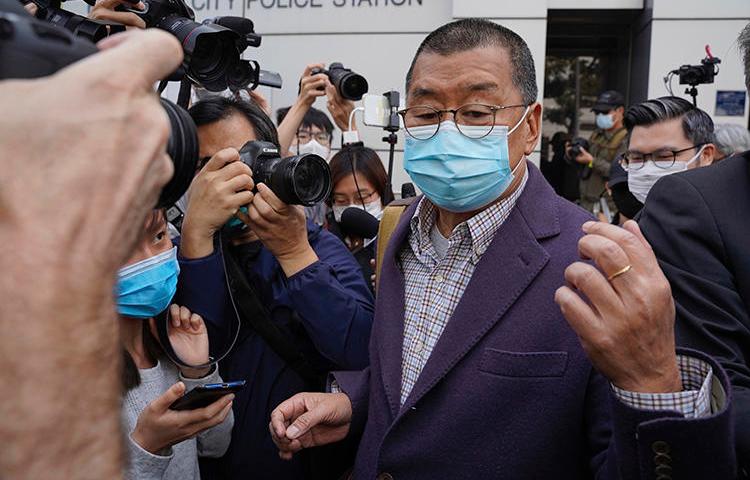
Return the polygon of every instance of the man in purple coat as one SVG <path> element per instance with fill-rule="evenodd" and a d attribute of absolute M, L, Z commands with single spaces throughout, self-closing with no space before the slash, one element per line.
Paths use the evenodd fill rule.
<path fill-rule="evenodd" d="M 407 108 L 401 112 L 407 132 L 404 167 L 424 195 L 406 210 L 389 243 L 382 267 L 370 348 L 371 367 L 361 372 L 337 372 L 329 393 L 301 393 L 284 402 L 272 413 L 270 427 L 282 458 L 289 458 L 301 449 L 351 438 L 360 439 L 353 475 L 357 479 L 531 479 L 730 479 L 736 474 L 727 376 L 712 359 L 695 351 L 674 351 L 674 307 L 669 287 L 652 252 L 632 221 L 623 228 L 590 222 L 589 214 L 555 195 L 536 168 L 525 160 L 538 143 L 541 116 L 532 57 L 525 42 L 510 30 L 485 20 L 465 19 L 440 27 L 422 42 L 407 76 Z"/>

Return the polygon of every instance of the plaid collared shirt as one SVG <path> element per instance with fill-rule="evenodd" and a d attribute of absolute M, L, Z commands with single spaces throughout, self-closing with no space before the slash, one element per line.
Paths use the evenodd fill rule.
<path fill-rule="evenodd" d="M 512 194 L 457 226 L 448 239 L 449 247 L 444 257 L 440 259 L 430 238 L 436 219 L 436 208 L 428 199 L 422 198 L 410 222 L 409 246 L 401 250 L 399 258 L 405 278 L 405 309 L 402 365 L 401 404 L 405 402 L 423 369 L 472 276 L 476 265 L 493 239 L 497 231 L 507 218 L 528 181 L 528 170 L 525 171 L 521 184 Z"/>
<path fill-rule="evenodd" d="M 431 239 L 431 233 L 436 221 L 436 208 L 428 199 L 422 198 L 410 222 L 409 242 L 398 255 L 405 279 L 405 304 L 402 363 L 401 404 L 404 404 L 420 375 L 472 276 L 476 265 L 483 255 L 500 227 L 509 216 L 528 180 L 527 170 L 521 184 L 511 195 L 457 226 L 448 239 L 449 247 L 443 258 L 439 258 Z M 629 392 L 612 386 L 615 395 L 629 406 L 640 409 L 677 411 L 689 418 L 705 416 L 723 407 L 723 402 L 712 401 L 712 386 L 716 386 L 711 366 L 701 360 L 678 355 L 678 360 L 684 391 L 676 393 L 656 394 Z M 338 386 L 334 384 L 334 391 L 338 391 Z"/>

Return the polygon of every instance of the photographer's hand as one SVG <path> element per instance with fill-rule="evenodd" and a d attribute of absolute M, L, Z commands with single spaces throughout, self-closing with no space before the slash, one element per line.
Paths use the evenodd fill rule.
<path fill-rule="evenodd" d="M 119 367 L 121 354 L 114 300 L 116 272 L 133 252 L 147 214 L 155 207 L 160 191 L 174 172 L 166 151 L 170 123 L 153 90 L 154 83 L 172 72 L 182 62 L 183 50 L 173 35 L 155 29 L 129 32 L 103 39 L 98 46 L 107 50 L 82 60 L 50 77 L 33 80 L 9 80 L 0 82 L 0 103 L 6 113 L 0 117 L 0 139 L 4 167 L 0 173 L 0 201 L 4 213 L 0 219 L 0 267 L 5 274 L 0 280 L 0 330 L 14 334 L 0 336 L 4 365 L 0 373 L 0 436 L 5 439 L 0 465 L 3 478 L 49 478 L 51 473 L 69 478 L 121 478 L 123 451 L 120 417 L 121 388 Z"/>
<path fill-rule="evenodd" d="M 328 100 L 327 107 L 332 116 L 337 127 L 343 132 L 349 130 L 349 120 L 351 112 L 354 110 L 355 106 L 354 102 L 343 98 L 338 92 L 336 88 L 330 82 L 326 82 L 326 93 Z M 353 131 L 357 130 L 355 121 L 352 118 L 352 129 Z"/>
<path fill-rule="evenodd" d="M 290 108 L 284 119 L 279 125 L 277 129 L 280 147 L 280 151 L 283 156 L 287 155 L 296 135 L 298 129 L 305 115 L 317 98 L 326 94 L 325 89 L 328 80 L 327 75 L 320 73 L 315 75 L 311 75 L 312 70 L 316 68 L 323 69 L 324 64 L 309 64 L 305 69 L 300 80 L 300 91 L 296 101 Z"/>
<path fill-rule="evenodd" d="M 213 252 L 213 236 L 241 207 L 252 202 L 254 186 L 251 169 L 241 161 L 237 149 L 227 148 L 216 153 L 206 164 L 191 183 L 187 210 L 183 224 L 180 251 L 181 256 L 188 259 L 205 257 Z"/>
<path fill-rule="evenodd" d="M 134 13 L 122 11 L 116 11 L 115 8 L 121 5 L 133 9 L 142 10 L 146 7 L 141 0 L 136 3 L 125 0 L 97 0 L 94 6 L 89 13 L 89 18 L 95 20 L 116 23 L 131 27 L 142 29 L 147 28 L 144 20 Z"/>
<path fill-rule="evenodd" d="M 329 83 L 327 75 L 323 73 L 312 74 L 312 70 L 317 68 L 322 70 L 326 67 L 322 64 L 307 65 L 300 80 L 300 90 L 297 102 L 309 108 L 315 101 L 319 97 L 326 95 L 325 87 Z"/>
<path fill-rule="evenodd" d="M 589 165 L 593 163 L 593 157 L 584 147 L 580 147 L 581 153 L 577 156 L 575 157 L 575 161 L 580 164 L 585 165 Z"/>
<path fill-rule="evenodd" d="M 260 182 L 257 186 L 257 193 L 248 207 L 248 214 L 238 213 L 237 216 L 251 228 L 258 236 L 264 245 L 275 256 L 287 277 L 291 276 L 319 260 L 310 245 L 307 236 L 307 228 L 303 207 L 285 204 L 264 184 Z"/>

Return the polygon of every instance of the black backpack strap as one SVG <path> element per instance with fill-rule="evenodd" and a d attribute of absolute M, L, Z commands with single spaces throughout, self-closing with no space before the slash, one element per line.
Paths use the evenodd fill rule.
<path fill-rule="evenodd" d="M 316 372 L 292 340 L 290 335 L 286 333 L 271 320 L 270 312 L 261 301 L 255 289 L 248 280 L 238 261 L 229 248 L 223 245 L 224 263 L 227 271 L 228 285 L 232 293 L 232 298 L 241 317 L 241 325 L 251 327 L 257 334 L 261 336 L 277 355 L 311 387 L 321 389 L 324 377 L 323 373 Z M 242 337 L 246 336 L 246 332 L 241 332 Z"/>

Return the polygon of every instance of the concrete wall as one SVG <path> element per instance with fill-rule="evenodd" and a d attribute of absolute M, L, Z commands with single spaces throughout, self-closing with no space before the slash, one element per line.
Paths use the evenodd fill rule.
<path fill-rule="evenodd" d="M 748 126 L 748 109 L 746 104 L 744 116 L 740 117 L 715 116 L 716 91 L 721 90 L 745 91 L 744 72 L 736 41 L 737 37 L 742 29 L 750 20 L 750 0 L 724 0 L 711 2 L 694 0 L 653 0 L 653 17 L 651 27 L 651 42 L 648 93 L 649 98 L 667 95 L 663 80 L 668 71 L 684 64 L 697 65 L 705 55 L 704 46 L 709 43 L 714 56 L 721 58 L 720 71 L 713 84 L 698 86 L 698 106 L 710 114 L 716 123 L 737 123 Z M 691 98 L 684 94 L 685 86 L 679 86 L 676 77 L 673 83 L 673 91 L 675 95 Z"/>
<path fill-rule="evenodd" d="M 414 52 L 425 35 L 438 26 L 454 19 L 475 16 L 489 18 L 514 30 L 526 40 L 535 59 L 540 98 L 543 86 L 547 15 L 547 9 L 645 9 L 634 36 L 633 75 L 648 76 L 648 88 L 630 92 L 635 100 L 667 94 L 662 79 L 668 70 L 684 64 L 697 64 L 704 55 L 703 46 L 710 43 L 714 54 L 722 59 L 721 70 L 714 85 L 699 86 L 699 106 L 713 115 L 717 90 L 744 90 L 743 73 L 735 41 L 740 30 L 750 19 L 750 0 L 570 0 L 376 0 L 188 0 L 199 20 L 219 15 L 246 16 L 254 21 L 258 32 L 264 35 L 261 49 L 247 51 L 245 57 L 258 60 L 263 68 L 281 72 L 285 87 L 281 90 L 261 88 L 274 110 L 291 104 L 296 96 L 299 77 L 307 63 L 340 61 L 367 77 L 371 93 L 381 93 L 392 89 L 403 91 L 404 77 Z M 383 159 L 387 161 L 385 143 L 381 141 L 382 130 L 366 127 L 361 129 L 366 144 L 381 151 Z M 409 179 L 401 167 L 401 152 L 403 137 L 400 134 L 394 181 L 396 188 Z M 743 117 L 718 117 L 717 121 L 747 124 L 748 110 Z M 65 2 L 66 7 L 85 12 L 85 4 L 79 0 Z M 679 87 L 675 78 L 674 93 L 682 96 L 683 87 Z M 325 100 L 318 100 L 316 107 L 325 110 Z"/>

